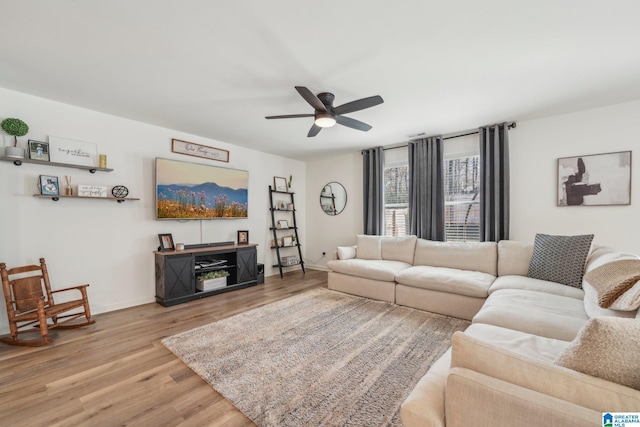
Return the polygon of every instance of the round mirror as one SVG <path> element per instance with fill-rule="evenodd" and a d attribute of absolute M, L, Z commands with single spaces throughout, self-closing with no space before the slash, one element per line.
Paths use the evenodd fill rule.
<path fill-rule="evenodd" d="M 323 187 L 320 196 L 320 205 L 324 212 L 328 215 L 334 216 L 340 214 L 345 208 L 347 201 L 347 194 L 345 188 L 340 183 L 334 182 L 330 182 Z"/>

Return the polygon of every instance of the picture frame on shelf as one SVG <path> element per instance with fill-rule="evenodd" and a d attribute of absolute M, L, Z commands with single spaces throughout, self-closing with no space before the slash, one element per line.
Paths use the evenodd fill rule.
<path fill-rule="evenodd" d="M 70 138 L 53 136 L 49 135 L 50 157 L 52 162 L 69 164 L 83 166 L 98 166 L 99 162 L 98 159 L 97 144 L 91 142 L 71 139 Z"/>
<path fill-rule="evenodd" d="M 287 180 L 283 177 L 280 177 L 274 176 L 274 187 L 275 191 L 282 192 L 288 192 Z"/>
<path fill-rule="evenodd" d="M 160 244 L 159 250 L 162 252 L 167 251 L 171 251 L 175 250 L 174 240 L 173 242 L 172 234 L 168 233 L 170 234 L 158 234 L 158 236 Z"/>
<path fill-rule="evenodd" d="M 44 195 L 59 195 L 59 186 L 58 177 L 54 176 L 40 175 L 39 178 L 38 185 L 40 189 L 40 193 Z"/>
<path fill-rule="evenodd" d="M 277 224 L 279 229 L 287 229 L 289 228 L 288 221 L 286 220 L 278 220 Z"/>
<path fill-rule="evenodd" d="M 292 237 L 288 236 L 284 236 L 282 240 L 283 243 L 282 244 L 283 247 L 293 246 L 293 241 Z"/>
<path fill-rule="evenodd" d="M 237 244 L 240 245 L 245 245 L 249 243 L 249 231 L 245 230 L 239 230 L 237 233 Z"/>
<path fill-rule="evenodd" d="M 49 148 L 49 143 L 40 141 L 32 140 L 28 140 L 28 145 L 29 159 L 36 160 L 48 162 L 50 161 Z"/>

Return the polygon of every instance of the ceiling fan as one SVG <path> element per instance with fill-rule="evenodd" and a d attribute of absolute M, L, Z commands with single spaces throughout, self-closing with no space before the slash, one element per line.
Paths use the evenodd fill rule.
<path fill-rule="evenodd" d="M 368 131 L 373 127 L 361 121 L 359 121 L 342 115 L 375 106 L 384 102 L 380 96 L 375 96 L 364 98 L 334 107 L 333 103 L 335 96 L 331 93 L 325 92 L 319 93 L 316 97 L 308 88 L 301 86 L 294 87 L 298 92 L 316 111 L 312 114 L 301 114 L 270 116 L 264 117 L 267 119 L 279 119 L 309 117 L 314 117 L 314 123 L 310 129 L 307 136 L 312 137 L 316 136 L 323 127 L 332 127 L 337 123 L 348 127 L 362 131 Z"/>

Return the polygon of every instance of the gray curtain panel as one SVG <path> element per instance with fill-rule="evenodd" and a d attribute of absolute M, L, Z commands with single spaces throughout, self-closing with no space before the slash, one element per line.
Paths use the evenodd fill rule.
<path fill-rule="evenodd" d="M 384 235 L 384 201 L 383 197 L 384 151 L 382 147 L 377 147 L 371 149 L 362 151 L 363 161 L 363 200 L 364 204 L 363 208 L 364 218 L 364 234 L 371 235 Z"/>
<path fill-rule="evenodd" d="M 509 239 L 509 161 L 508 138 L 508 125 L 505 123 L 497 125 L 479 128 L 480 146 L 480 241 L 496 241 Z"/>
<path fill-rule="evenodd" d="M 444 204 L 443 152 L 443 142 L 440 136 L 409 142 L 409 210 L 410 234 L 415 235 L 420 238 L 439 241 L 444 241 L 445 237 Z"/>

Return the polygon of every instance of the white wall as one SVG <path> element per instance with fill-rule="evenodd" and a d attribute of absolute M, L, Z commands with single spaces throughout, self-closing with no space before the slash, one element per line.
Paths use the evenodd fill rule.
<path fill-rule="evenodd" d="M 638 219 L 640 215 L 640 171 L 633 163 L 637 163 L 638 148 L 640 140 L 640 101 L 627 103 L 535 120 L 518 122 L 517 128 L 510 132 L 511 188 L 511 239 L 532 241 L 536 233 L 561 234 L 567 235 L 587 233 L 594 233 L 594 243 L 609 245 L 624 250 L 640 254 L 640 241 L 637 237 L 640 230 Z M 632 193 L 630 206 L 584 206 L 556 207 L 557 158 L 628 150 L 632 151 Z"/>
<path fill-rule="evenodd" d="M 587 233 L 596 235 L 593 242 L 640 254 L 640 241 L 637 237 L 640 231 L 640 172 L 632 167 L 632 204 L 628 206 L 556 207 L 556 158 L 619 151 L 634 150 L 640 142 L 640 101 L 611 106 L 534 120 L 518 121 L 516 129 L 510 131 L 511 190 L 511 239 L 532 242 L 536 233 L 569 235 Z M 362 233 L 362 161 L 359 153 L 307 163 L 308 225 L 308 256 L 313 259 L 324 250 L 329 255 L 337 245 L 351 245 L 355 243 L 355 233 Z M 327 217 L 320 209 L 315 198 L 323 184 L 332 180 L 342 181 L 346 184 L 350 199 L 347 212 L 336 217 Z M 468 141 L 474 136 L 445 141 L 445 151 L 450 155 L 469 152 Z M 326 258 L 314 263 L 320 266 L 326 266 Z M 638 156 L 637 149 L 631 156 Z"/>
<path fill-rule="evenodd" d="M 307 238 L 306 261 L 310 267 L 319 268 L 326 268 L 326 262 L 331 258 L 336 246 L 355 245 L 355 235 L 363 232 L 363 218 L 362 209 L 363 199 L 362 176 L 362 158 L 359 152 L 328 158 L 307 163 L 307 185 L 306 190 L 307 198 Z M 347 195 L 347 201 L 344 211 L 335 217 L 325 214 L 320 205 L 320 195 L 324 186 L 330 182 L 338 182 L 345 187 Z M 321 256 L 324 251 L 326 256 Z"/>
<path fill-rule="evenodd" d="M 87 171 L 43 165 L 25 164 L 18 167 L 9 162 L 0 162 L 0 262 L 5 262 L 9 267 L 37 262 L 40 256 L 46 258 L 54 289 L 89 282 L 89 296 L 93 313 L 99 313 L 155 301 L 155 276 L 153 251 L 158 247 L 157 233 L 172 233 L 175 242 L 194 243 L 236 240 L 236 230 L 249 230 L 250 242 L 258 244 L 258 262 L 264 262 L 266 276 L 273 274 L 269 213 L 268 186 L 273 184 L 273 176 L 294 176 L 293 185 L 296 195 L 302 248 L 306 249 L 305 197 L 306 167 L 304 163 L 168 129 L 129 120 L 7 90 L 0 88 L 0 119 L 17 116 L 31 126 L 28 135 L 19 139 L 19 145 L 25 146 L 27 139 L 46 141 L 49 134 L 97 143 L 99 152 L 108 154 L 108 167 L 113 168 L 113 172 L 91 174 Z M 158 157 L 249 170 L 249 218 L 239 220 L 184 221 L 155 221 L 154 161 Z M 124 185 L 130 189 L 129 197 L 139 197 L 141 201 L 129 201 L 121 204 L 99 200 L 65 199 L 56 202 L 32 197 L 38 191 L 36 184 L 39 174 L 58 176 L 62 184 L 66 175 L 71 175 L 73 184 Z M 171 153 L 171 138 L 181 139 L 231 151 L 229 164 Z M 7 333 L 5 307 L 3 303 L 0 312 L 0 333 Z M 1 146 L 10 145 L 13 138 L 2 132 Z"/>

